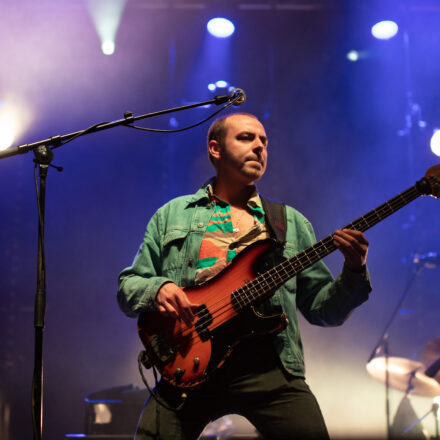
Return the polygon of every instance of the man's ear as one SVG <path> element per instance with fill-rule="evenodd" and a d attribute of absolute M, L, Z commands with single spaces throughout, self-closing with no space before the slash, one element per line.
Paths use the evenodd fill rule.
<path fill-rule="evenodd" d="M 219 160 L 221 155 L 221 147 L 219 142 L 215 140 L 210 140 L 208 143 L 208 151 L 211 157 L 215 159 L 215 160 Z"/>

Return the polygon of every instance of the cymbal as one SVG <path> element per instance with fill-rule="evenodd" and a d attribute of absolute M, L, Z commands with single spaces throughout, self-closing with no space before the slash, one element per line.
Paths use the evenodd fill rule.
<path fill-rule="evenodd" d="M 428 367 L 433 364 L 436 360 L 440 358 L 440 337 L 436 337 L 428 342 L 425 346 L 422 353 L 422 359 L 427 368 Z M 440 383 L 440 370 L 434 377 Z"/>
<path fill-rule="evenodd" d="M 424 396 L 440 396 L 440 384 L 434 379 L 429 377 L 424 374 L 426 367 L 420 362 L 398 357 L 389 357 L 388 361 L 389 381 L 390 387 L 406 392 L 411 379 L 412 389 L 410 394 Z M 385 383 L 385 374 L 386 366 L 385 357 L 376 357 L 369 362 L 366 367 L 369 374 L 378 381 Z"/>

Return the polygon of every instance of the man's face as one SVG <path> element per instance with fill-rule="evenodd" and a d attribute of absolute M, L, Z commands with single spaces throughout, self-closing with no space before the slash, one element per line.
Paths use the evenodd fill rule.
<path fill-rule="evenodd" d="M 218 172 L 225 177 L 229 178 L 238 183 L 250 184 L 260 179 L 263 175 L 266 169 L 267 161 L 267 148 L 268 140 L 263 125 L 256 119 L 246 115 L 234 115 L 227 118 L 225 122 L 226 130 L 226 136 L 223 144 L 219 150 Z"/>

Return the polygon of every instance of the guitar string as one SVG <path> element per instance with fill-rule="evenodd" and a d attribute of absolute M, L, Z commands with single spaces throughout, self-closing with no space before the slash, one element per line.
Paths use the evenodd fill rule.
<path fill-rule="evenodd" d="M 207 321 L 216 319 L 234 308 L 230 298 L 237 292 L 241 290 L 243 304 L 238 303 L 239 311 L 229 319 L 238 314 L 240 310 L 249 305 L 258 298 L 258 296 L 262 297 L 277 287 L 278 282 L 284 283 L 287 279 L 291 278 L 335 250 L 334 244 L 328 243 L 332 249 L 328 250 L 325 242 L 332 242 L 334 235 L 330 235 L 306 249 L 300 253 L 258 276 L 253 280 L 237 289 L 208 306 L 201 312 L 194 314 L 200 318 L 196 323 L 200 325 L 203 320 Z M 361 230 L 365 230 L 373 226 L 420 195 L 420 191 L 414 186 L 383 204 L 351 223 L 347 225 L 347 227 L 359 224 Z M 191 326 L 177 332 L 174 337 L 179 337 L 184 338 L 192 334 L 191 342 L 198 338 L 198 334 L 195 327 Z M 253 296 L 252 290 L 261 287 L 262 283 L 266 283 L 264 294 L 262 295 L 257 293 L 257 297 Z M 223 301 L 227 301 L 223 305 L 211 311 L 207 310 L 214 305 Z M 273 272 L 278 272 L 280 268 L 287 274 L 287 278 L 283 280 L 283 276 Z M 273 281 L 273 279 L 265 280 L 270 277 L 278 277 L 279 281 Z M 214 329 L 226 321 L 216 322 Z M 307 264 L 297 272 L 297 268 L 303 266 L 305 262 Z M 410 196 L 410 200 L 405 200 L 405 196 Z M 312 259 L 307 255 L 313 252 Z M 385 213 L 379 212 L 385 207 Z M 364 221 L 366 228 L 361 228 Z M 251 292 L 250 298 L 246 290 Z M 175 346 L 180 349 L 180 344 Z M 374 221 L 370 225 L 369 221 Z M 297 267 L 293 267 L 296 263 Z M 228 307 L 229 303 L 232 307 Z"/>

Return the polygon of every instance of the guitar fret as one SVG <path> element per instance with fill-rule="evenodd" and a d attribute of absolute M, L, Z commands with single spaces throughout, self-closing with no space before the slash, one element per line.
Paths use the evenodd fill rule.
<path fill-rule="evenodd" d="M 239 288 L 234 292 L 232 292 L 236 294 L 232 296 L 234 301 L 237 302 L 239 303 L 237 304 L 239 308 L 243 308 L 245 304 L 246 295 L 243 293 L 244 289 L 243 288 Z"/>

